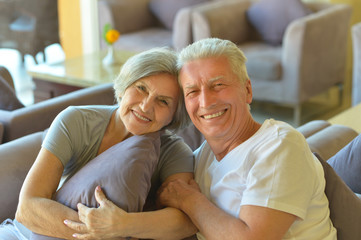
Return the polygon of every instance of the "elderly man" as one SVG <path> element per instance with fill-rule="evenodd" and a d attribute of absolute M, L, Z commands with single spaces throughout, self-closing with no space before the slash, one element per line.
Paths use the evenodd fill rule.
<path fill-rule="evenodd" d="M 236 45 L 228 41 L 213 38 L 199 41 L 185 48 L 180 54 L 178 62 L 180 70 L 179 80 L 183 89 L 187 111 L 194 125 L 201 131 L 207 140 L 195 152 L 195 181 L 189 182 L 175 181 L 164 186 L 159 197 L 164 205 L 178 208 L 187 214 L 199 230 L 198 239 L 336 239 L 336 231 L 329 217 L 328 200 L 324 192 L 325 186 L 324 173 L 321 165 L 311 152 L 303 136 L 288 124 L 270 119 L 260 124 L 253 119 L 248 107 L 252 100 L 252 88 L 245 66 L 246 58 Z"/>

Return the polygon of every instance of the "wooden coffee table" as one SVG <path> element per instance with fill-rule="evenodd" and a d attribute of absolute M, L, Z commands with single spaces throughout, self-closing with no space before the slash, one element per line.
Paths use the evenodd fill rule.
<path fill-rule="evenodd" d="M 328 121 L 333 124 L 339 124 L 347 126 L 353 129 L 359 133 L 361 133 L 361 103 L 359 103 L 359 104 L 350 108 L 331 118 Z"/>
<path fill-rule="evenodd" d="M 89 87 L 113 81 L 119 73 L 120 68 L 125 61 L 130 57 L 135 54 L 134 52 L 122 51 L 115 51 L 116 57 L 119 63 L 111 66 L 103 66 L 102 61 L 107 52 L 103 51 L 68 59 L 61 62 L 50 64 L 40 64 L 30 68 L 27 72 L 32 78 L 36 86 L 34 93 L 34 101 L 37 102 L 62 95 L 82 88 Z"/>

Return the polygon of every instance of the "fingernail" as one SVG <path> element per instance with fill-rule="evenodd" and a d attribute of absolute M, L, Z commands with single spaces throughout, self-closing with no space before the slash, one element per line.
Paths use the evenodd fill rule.
<path fill-rule="evenodd" d="M 68 224 L 68 220 L 64 220 L 64 224 L 67 225 Z"/>
<path fill-rule="evenodd" d="M 77 234 L 75 234 L 71 235 L 75 238 L 77 238 Z"/>
<path fill-rule="evenodd" d="M 97 186 L 96 189 L 98 191 L 102 190 L 101 189 L 100 186 Z"/>

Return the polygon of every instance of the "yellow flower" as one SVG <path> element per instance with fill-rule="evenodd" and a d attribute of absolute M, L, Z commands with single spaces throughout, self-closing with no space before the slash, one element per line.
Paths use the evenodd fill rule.
<path fill-rule="evenodd" d="M 112 45 L 113 43 L 117 41 L 120 35 L 119 31 L 113 29 L 110 23 L 106 23 L 103 28 L 103 32 L 102 34 L 105 41 L 108 45 Z"/>
<path fill-rule="evenodd" d="M 120 35 L 120 34 L 117 30 L 113 29 L 110 29 L 110 30 L 106 32 L 105 38 L 108 43 L 111 44 L 112 44 L 117 41 Z"/>

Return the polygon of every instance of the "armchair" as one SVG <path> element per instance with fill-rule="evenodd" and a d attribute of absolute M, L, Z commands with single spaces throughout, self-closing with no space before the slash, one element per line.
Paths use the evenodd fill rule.
<path fill-rule="evenodd" d="M 193 9 L 192 16 L 193 40 L 196 41 L 204 38 L 216 37 L 230 40 L 237 43 L 248 59 L 247 68 L 252 83 L 254 100 L 265 101 L 293 108 L 295 125 L 301 125 L 301 107 L 302 103 L 336 85 L 341 86 L 344 81 L 346 61 L 347 37 L 351 12 L 351 7 L 341 4 L 317 3 L 310 3 L 306 5 L 313 13 L 292 21 L 287 27 L 283 36 L 282 45 L 270 45 L 263 41 L 255 29 L 248 20 L 247 11 L 254 1 L 250 0 L 241 0 L 231 1 L 227 0 L 212 2 Z"/>
<path fill-rule="evenodd" d="M 352 105 L 356 105 L 361 102 L 361 22 L 356 24 L 352 27 L 352 31 L 353 53 L 353 71 L 352 90 Z"/>
<path fill-rule="evenodd" d="M 110 83 L 83 89 L 41 102 L 25 107 L 10 111 L 4 110 L 0 110 L 0 122 L 3 126 L 3 138 L 2 140 L 4 143 L 35 132 L 42 131 L 48 128 L 57 114 L 70 105 L 90 105 L 94 104 L 105 105 L 110 105 L 115 104 L 113 89 L 113 84 Z M 0 142 L 1 144 L 1 137 Z"/>

